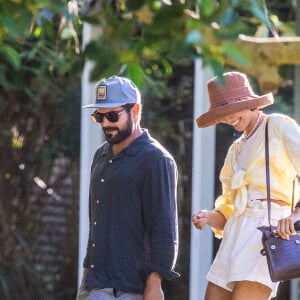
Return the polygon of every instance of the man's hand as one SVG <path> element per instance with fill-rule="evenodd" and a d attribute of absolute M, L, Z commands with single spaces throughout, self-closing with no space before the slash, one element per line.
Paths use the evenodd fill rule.
<path fill-rule="evenodd" d="M 143 300 L 164 300 L 164 295 L 163 291 L 161 287 L 161 278 L 159 274 L 155 272 L 154 272 L 150 274 L 147 280 L 146 285 L 145 291 L 143 296 Z"/>

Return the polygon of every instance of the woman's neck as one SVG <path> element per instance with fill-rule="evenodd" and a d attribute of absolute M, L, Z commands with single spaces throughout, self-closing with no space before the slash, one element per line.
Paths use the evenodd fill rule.
<path fill-rule="evenodd" d="M 254 124 L 248 132 L 245 130 L 243 134 L 243 138 L 246 139 L 250 138 L 256 131 L 259 127 L 262 122 L 263 122 L 264 118 L 264 114 L 260 111 L 258 111 L 257 118 L 256 116 L 255 122 Z"/>

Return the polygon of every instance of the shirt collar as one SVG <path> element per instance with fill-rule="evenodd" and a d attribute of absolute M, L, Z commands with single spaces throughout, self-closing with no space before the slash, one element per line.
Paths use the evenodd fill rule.
<path fill-rule="evenodd" d="M 143 129 L 143 131 L 141 135 L 137 138 L 126 148 L 124 150 L 125 153 L 130 155 L 133 156 L 145 145 L 150 143 L 151 142 L 151 138 L 149 133 L 147 129 Z"/>

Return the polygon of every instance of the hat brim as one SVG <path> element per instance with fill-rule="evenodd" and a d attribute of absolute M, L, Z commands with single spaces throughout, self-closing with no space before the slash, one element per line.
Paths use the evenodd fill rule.
<path fill-rule="evenodd" d="M 270 105 L 274 103 L 273 93 L 269 93 L 262 96 L 253 97 L 249 98 L 244 98 L 236 102 L 225 105 L 208 111 L 197 118 L 196 120 L 198 127 L 202 128 L 221 123 L 223 118 L 232 114 L 245 110 L 255 108 L 263 108 Z"/>
<path fill-rule="evenodd" d="M 124 103 L 92 103 L 94 104 L 90 104 L 82 106 L 82 108 L 112 108 L 116 107 L 123 106 L 126 104 Z"/>

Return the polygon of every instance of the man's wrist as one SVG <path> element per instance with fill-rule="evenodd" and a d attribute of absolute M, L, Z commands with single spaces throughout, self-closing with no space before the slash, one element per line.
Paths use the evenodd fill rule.
<path fill-rule="evenodd" d="M 162 282 L 161 276 L 156 272 L 151 272 L 147 280 L 147 285 L 153 285 L 160 286 L 161 284 L 161 280 Z"/>

